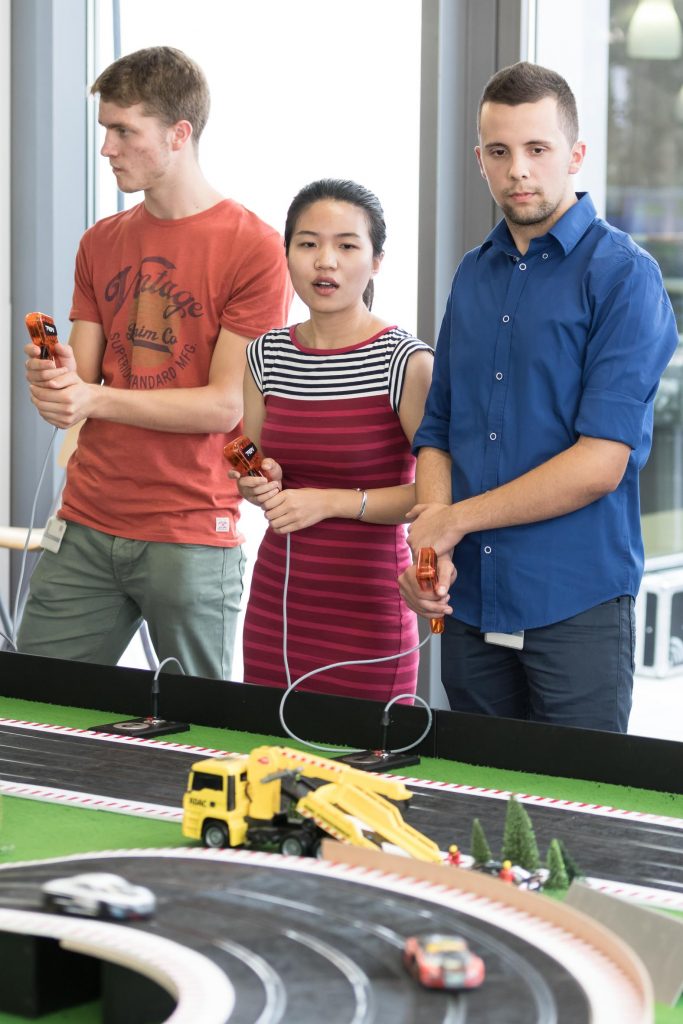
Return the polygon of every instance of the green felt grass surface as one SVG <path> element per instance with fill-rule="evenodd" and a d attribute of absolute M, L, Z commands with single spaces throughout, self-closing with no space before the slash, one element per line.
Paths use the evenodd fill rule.
<path fill-rule="evenodd" d="M 6 797 L 0 801 L 0 864 L 91 851 L 195 845 L 182 837 L 179 824 Z M 421 778 L 618 807 L 624 809 L 683 818 L 683 796 L 591 782 L 505 771 L 451 761 L 423 758 L 419 765 L 397 772 Z M 0 697 L 0 717 L 86 729 L 126 717 Z M 275 743 L 298 747 L 299 743 L 256 734 L 193 726 L 189 732 L 163 738 L 171 742 L 194 744 L 217 749 L 245 752 L 257 745 Z M 39 1018 L 41 1024 L 93 1024 L 102 1020 L 100 1003 L 91 1004 Z M 683 1024 L 683 1003 L 682 999 L 674 1009 L 657 1004 L 654 1024 Z M 22 1024 L 25 1018 L 0 1013 L 0 1024 Z"/>
<path fill-rule="evenodd" d="M 79 1007 L 71 1008 L 34 1018 L 29 1019 L 36 1021 L 40 1024 L 102 1024 L 102 1008 L 100 1002 L 92 1002 Z M 28 1018 L 21 1016 L 0 1013 L 0 1024 L 26 1024 Z"/>

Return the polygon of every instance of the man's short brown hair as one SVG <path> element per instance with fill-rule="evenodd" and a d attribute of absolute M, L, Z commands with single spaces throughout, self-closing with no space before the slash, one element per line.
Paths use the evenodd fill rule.
<path fill-rule="evenodd" d="M 526 103 L 535 103 L 549 96 L 555 97 L 557 101 L 559 123 L 571 146 L 577 141 L 579 129 L 576 102 L 574 95 L 565 79 L 555 71 L 529 62 L 519 62 L 502 69 L 490 78 L 485 87 L 478 107 L 477 126 L 479 134 L 481 125 L 481 113 L 484 103 L 496 103 L 514 106 Z"/>
<path fill-rule="evenodd" d="M 141 103 L 147 115 L 157 117 L 169 126 L 185 119 L 192 125 L 194 142 L 198 141 L 208 119 L 210 100 L 208 85 L 203 72 L 195 62 L 180 50 L 170 47 L 160 46 L 143 49 L 121 57 L 102 72 L 91 87 L 91 93 L 100 95 L 102 100 L 125 108 Z"/>

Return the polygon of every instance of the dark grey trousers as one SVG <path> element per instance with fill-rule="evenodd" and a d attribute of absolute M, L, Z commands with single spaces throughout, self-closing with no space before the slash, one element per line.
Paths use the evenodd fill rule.
<path fill-rule="evenodd" d="M 626 733 L 631 708 L 635 641 L 634 602 L 631 596 L 621 596 L 556 624 L 525 631 L 523 650 L 515 650 L 486 643 L 480 630 L 447 616 L 441 649 L 442 661 L 442 681 L 452 710 Z"/>

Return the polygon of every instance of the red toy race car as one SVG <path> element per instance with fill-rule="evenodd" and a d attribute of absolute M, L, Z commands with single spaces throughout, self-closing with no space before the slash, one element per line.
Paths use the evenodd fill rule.
<path fill-rule="evenodd" d="M 428 988 L 449 989 L 467 989 L 477 987 L 483 982 L 485 974 L 484 962 L 480 957 L 471 952 L 465 939 L 459 936 L 436 933 L 408 937 L 404 943 L 403 959 L 404 965 L 410 974 L 419 982 Z"/>

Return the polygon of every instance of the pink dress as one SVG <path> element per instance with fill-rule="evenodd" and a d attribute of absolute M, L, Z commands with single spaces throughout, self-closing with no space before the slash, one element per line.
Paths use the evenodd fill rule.
<path fill-rule="evenodd" d="M 408 360 L 413 351 L 430 348 L 404 331 L 392 326 L 360 344 L 331 351 L 305 348 L 297 342 L 294 327 L 271 331 L 249 345 L 249 366 L 265 401 L 266 414 L 261 436 L 261 451 L 282 465 L 285 488 L 352 488 L 371 489 L 413 482 L 415 461 L 397 415 Z M 291 534 L 291 556 L 287 603 L 287 650 L 292 681 L 311 670 L 333 662 L 384 657 L 411 649 L 418 642 L 416 618 L 400 597 L 396 578 L 412 562 L 403 527 L 334 518 Z M 283 688 L 287 685 L 284 665 L 282 603 L 285 574 L 286 538 L 268 529 L 258 552 L 244 627 L 245 682 Z M 317 675 L 301 685 L 301 690 L 386 701 L 397 694 L 415 693 L 418 657 L 417 653 L 379 664 L 340 667 Z"/>

